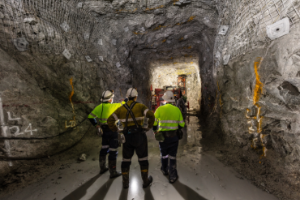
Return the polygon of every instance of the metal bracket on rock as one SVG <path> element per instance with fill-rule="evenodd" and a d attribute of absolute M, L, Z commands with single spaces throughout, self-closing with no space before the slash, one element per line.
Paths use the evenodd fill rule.
<path fill-rule="evenodd" d="M 281 19 L 283 20 L 278 21 L 275 23 L 266 27 L 268 37 L 272 40 L 276 39 L 277 38 L 281 37 L 289 33 L 290 29 L 290 23 L 289 18 L 285 17 L 287 18 Z"/>
<path fill-rule="evenodd" d="M 68 22 L 64 22 L 60 25 L 62 29 L 66 32 L 68 32 L 68 31 L 70 28 L 68 24 L 66 23 Z"/>
<path fill-rule="evenodd" d="M 85 56 L 85 57 L 87 61 L 88 62 L 92 62 L 93 60 L 89 57 L 91 56 Z"/>
<path fill-rule="evenodd" d="M 224 65 L 228 65 L 228 64 L 230 60 L 231 55 L 225 55 L 223 58 L 223 63 Z"/>
<path fill-rule="evenodd" d="M 229 27 L 228 25 L 222 25 L 219 30 L 219 33 L 217 34 L 225 36 L 227 34 Z"/>
<path fill-rule="evenodd" d="M 87 40 L 90 38 L 90 34 L 86 32 L 85 34 L 84 32 L 84 39 Z"/>
<path fill-rule="evenodd" d="M 103 43 L 102 39 L 99 39 L 98 42 L 99 45 L 103 45 Z"/>
<path fill-rule="evenodd" d="M 80 2 L 77 4 L 77 8 L 82 8 L 83 6 L 83 2 Z"/>
<path fill-rule="evenodd" d="M 178 6 L 190 4 L 192 2 L 190 1 L 184 0 L 180 0 L 177 2 L 173 4 L 177 6 Z"/>
<path fill-rule="evenodd" d="M 66 49 L 65 49 L 62 54 L 68 59 L 72 58 L 71 57 L 71 56 L 70 52 Z"/>
<path fill-rule="evenodd" d="M 26 51 L 28 48 L 29 44 L 25 38 L 15 38 L 17 39 L 13 39 L 13 43 L 18 50 L 21 51 Z"/>

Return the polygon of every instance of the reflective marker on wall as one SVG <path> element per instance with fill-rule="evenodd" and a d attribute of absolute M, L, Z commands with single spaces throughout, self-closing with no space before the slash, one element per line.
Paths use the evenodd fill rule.
<path fill-rule="evenodd" d="M 249 133 L 253 135 L 254 137 L 252 140 L 252 145 L 251 143 L 252 148 L 256 149 L 259 145 L 262 147 L 263 154 L 261 156 L 266 157 L 267 148 L 266 147 L 263 140 L 266 135 L 262 133 L 262 122 L 263 116 L 261 116 L 261 107 L 258 102 L 262 93 L 263 88 L 263 84 L 260 79 L 260 74 L 259 76 L 258 69 L 259 69 L 262 62 L 263 58 L 259 57 L 255 59 L 254 66 L 255 77 L 256 79 L 254 92 L 253 97 L 253 110 L 255 110 L 255 115 L 251 116 L 251 110 L 246 108 L 246 112 L 245 116 L 247 119 L 247 124 L 251 125 L 248 129 Z"/>
<path fill-rule="evenodd" d="M 70 78 L 70 84 L 72 88 L 71 95 L 70 93 L 69 99 L 72 107 L 73 113 L 73 119 L 71 120 L 65 121 L 65 128 L 72 128 L 76 126 L 77 125 L 76 120 L 75 110 L 74 107 L 73 103 L 72 98 L 74 94 L 73 78 Z M 70 123 L 69 125 L 67 124 Z"/>

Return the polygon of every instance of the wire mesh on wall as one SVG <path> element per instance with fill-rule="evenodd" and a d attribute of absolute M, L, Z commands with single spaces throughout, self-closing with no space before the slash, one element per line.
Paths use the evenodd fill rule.
<path fill-rule="evenodd" d="M 266 27 L 273 24 L 277 21 L 287 17 L 289 18 L 292 25 L 300 21 L 300 5 L 298 1 L 288 0 L 251 0 L 253 1 L 245 0 L 226 0 L 223 5 L 223 16 L 226 17 L 226 10 L 229 19 L 230 29 L 227 35 L 225 47 L 226 49 L 226 54 L 231 55 L 231 58 L 237 57 L 254 49 L 259 46 L 264 44 L 268 39 L 266 33 Z"/>
<path fill-rule="evenodd" d="M 44 54 L 48 54 L 52 53 L 57 54 L 61 54 L 66 49 L 72 53 L 70 54 L 84 55 L 88 55 L 90 50 L 89 36 L 91 35 L 94 25 L 94 19 L 89 12 L 78 6 L 74 6 L 74 2 L 70 3 L 61 1 L 51 0 L 1 0 L 0 3 L 0 47 L 8 51 L 20 51 L 29 49 Z"/>

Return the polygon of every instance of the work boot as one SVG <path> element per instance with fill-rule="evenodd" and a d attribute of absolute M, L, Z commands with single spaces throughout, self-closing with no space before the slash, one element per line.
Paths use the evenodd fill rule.
<path fill-rule="evenodd" d="M 161 165 L 161 170 L 163 174 L 163 175 L 167 176 L 168 174 L 168 158 L 165 159 L 161 158 L 161 162 L 162 166 Z"/>
<path fill-rule="evenodd" d="M 124 189 L 128 189 L 129 187 L 129 168 L 123 168 L 121 169 L 122 171 L 122 175 L 123 183 L 123 187 Z"/>
<path fill-rule="evenodd" d="M 171 183 L 175 183 L 178 178 L 176 163 L 176 159 L 170 159 L 169 174 L 169 182 Z"/>
<path fill-rule="evenodd" d="M 143 188 L 145 188 L 149 186 L 152 182 L 153 180 L 152 176 L 149 176 L 148 178 L 148 166 L 141 166 L 141 174 L 143 181 Z"/>
<path fill-rule="evenodd" d="M 100 170 L 100 174 L 104 174 L 107 170 L 108 172 L 108 168 L 106 166 L 106 156 L 100 156 L 99 159 Z"/>
<path fill-rule="evenodd" d="M 109 160 L 109 164 L 110 178 L 115 178 L 121 176 L 122 174 L 121 172 L 117 172 L 116 169 L 116 160 Z"/>

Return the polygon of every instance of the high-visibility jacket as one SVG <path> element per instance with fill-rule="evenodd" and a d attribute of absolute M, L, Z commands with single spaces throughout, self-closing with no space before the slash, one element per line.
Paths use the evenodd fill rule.
<path fill-rule="evenodd" d="M 138 103 L 136 103 L 132 109 L 132 111 L 138 124 L 142 126 L 144 121 L 144 117 L 149 118 L 148 124 L 148 128 L 152 128 L 154 121 L 155 118 L 153 112 L 147 108 L 144 104 Z M 109 117 L 107 122 L 110 129 L 110 130 L 115 131 L 119 130 L 118 129 L 115 124 L 116 120 L 117 122 L 119 119 L 122 124 L 124 128 L 125 126 L 127 110 L 124 106 L 121 106 Z M 135 124 L 130 114 L 128 116 L 128 120 L 127 127 L 134 126 L 135 126 Z M 127 104 L 129 108 L 134 101 L 130 100 L 125 104 Z"/>
<path fill-rule="evenodd" d="M 107 124 L 108 117 L 119 108 L 119 107 L 123 105 L 120 103 L 103 103 L 99 105 L 89 114 L 88 118 L 91 119 L 95 118 L 99 121 L 101 125 Z"/>
<path fill-rule="evenodd" d="M 178 126 L 184 127 L 185 125 L 182 114 L 179 108 L 171 104 L 168 104 L 158 107 L 154 115 L 155 115 L 155 119 L 154 126 L 160 125 L 159 126 L 159 131 L 166 131 L 177 130 L 178 128 Z"/>

